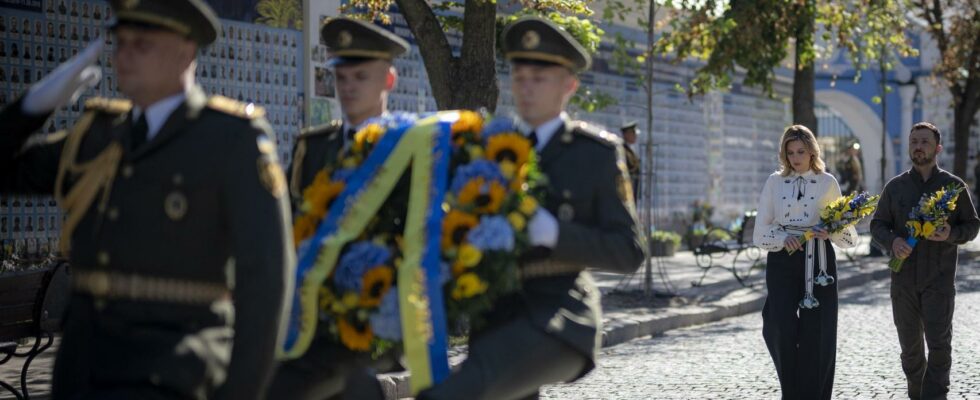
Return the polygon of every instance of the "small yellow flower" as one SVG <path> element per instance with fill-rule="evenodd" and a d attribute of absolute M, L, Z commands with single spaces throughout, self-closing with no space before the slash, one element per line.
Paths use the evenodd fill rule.
<path fill-rule="evenodd" d="M 484 153 L 483 149 L 479 146 L 468 146 L 467 149 L 468 152 L 471 160 L 478 160 L 483 158 L 484 157 Z"/>
<path fill-rule="evenodd" d="M 519 210 L 524 214 L 529 216 L 534 214 L 538 207 L 538 203 L 533 197 L 529 196 L 525 196 L 522 200 L 519 206 Z"/>
<path fill-rule="evenodd" d="M 499 167 L 501 172 L 505 178 L 509 179 L 513 179 L 517 169 L 516 165 L 510 161 L 505 161 L 501 163 L 500 162 Z"/>
<path fill-rule="evenodd" d="M 341 302 L 346 309 L 351 309 L 357 306 L 359 302 L 359 297 L 357 293 L 353 292 L 346 292 L 342 297 Z"/>
<path fill-rule="evenodd" d="M 930 236 L 935 232 L 936 228 L 936 226 L 931 222 L 925 222 L 922 227 L 922 237 L 928 238 Z"/>
<path fill-rule="evenodd" d="M 359 163 L 358 159 L 355 157 L 345 157 L 341 162 L 342 167 L 347 168 L 354 168 L 358 167 Z"/>
<path fill-rule="evenodd" d="M 521 231 L 525 229 L 526 223 L 526 218 L 521 214 L 517 212 L 512 212 L 507 216 L 508 220 L 516 232 L 517 231 Z"/>
<path fill-rule="evenodd" d="M 469 298 L 484 293 L 488 289 L 488 285 L 474 273 L 464 273 L 456 281 L 451 296 L 455 299 L 460 299 Z"/>
<path fill-rule="evenodd" d="M 468 244 L 463 244 L 460 248 L 458 253 L 457 260 L 460 264 L 466 267 L 472 267 L 478 265 L 482 258 L 482 253 L 479 249 L 472 245 Z"/>
<path fill-rule="evenodd" d="M 377 143 L 385 132 L 384 128 L 381 125 L 373 123 L 366 126 L 354 134 L 354 142 L 351 149 L 355 152 L 360 152 L 364 150 L 365 145 Z"/>

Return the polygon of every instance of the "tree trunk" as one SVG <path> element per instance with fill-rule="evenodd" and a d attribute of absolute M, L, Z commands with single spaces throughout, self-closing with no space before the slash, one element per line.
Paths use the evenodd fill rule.
<path fill-rule="evenodd" d="M 467 108 L 474 109 L 484 107 L 491 111 L 495 109 L 499 92 L 496 74 L 496 3 L 485 0 L 466 0 L 463 18 L 463 40 L 460 57 L 453 56 L 453 50 L 441 25 L 427 2 L 423 0 L 396 0 L 399 9 L 403 14 L 417 42 L 425 67 L 430 87 L 439 110 Z"/>
<path fill-rule="evenodd" d="M 815 72 L 812 56 L 805 64 L 801 59 L 803 54 L 812 53 L 813 49 L 814 23 L 815 11 L 811 0 L 800 9 L 800 23 L 796 35 L 795 63 L 792 99 L 793 120 L 794 124 L 801 124 L 810 129 L 814 134 L 818 136 L 818 129 L 815 111 Z"/>
<path fill-rule="evenodd" d="M 980 109 L 980 96 L 971 93 L 966 96 L 973 97 L 972 99 L 955 96 L 954 113 L 954 123 L 953 142 L 955 147 L 954 151 L 953 170 L 954 174 L 962 178 L 966 177 L 967 162 L 969 157 L 970 132 L 977 113 Z"/>

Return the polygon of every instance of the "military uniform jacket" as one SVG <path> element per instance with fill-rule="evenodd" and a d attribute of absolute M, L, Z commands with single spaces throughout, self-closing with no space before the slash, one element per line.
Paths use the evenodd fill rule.
<path fill-rule="evenodd" d="M 566 121 L 539 153 L 540 167 L 548 179 L 548 191 L 543 201 L 544 207 L 560 220 L 557 246 L 539 262 L 578 265 L 583 271 L 576 274 L 530 279 L 524 282 L 521 301 L 534 325 L 565 342 L 593 361 L 602 341 L 600 294 L 590 274 L 583 269 L 590 268 L 623 273 L 633 273 L 645 258 L 644 240 L 636 217 L 632 194 L 619 139 L 611 134 L 579 122 Z M 590 362 L 583 375 L 595 364 Z"/>
<path fill-rule="evenodd" d="M 292 161 L 287 171 L 286 175 L 289 180 L 290 193 L 295 206 L 302 202 L 302 191 L 312 183 L 317 173 L 327 166 L 332 166 L 336 163 L 339 153 L 343 150 L 344 142 L 342 135 L 342 124 L 339 120 L 331 123 L 306 129 L 299 136 L 293 152 Z"/>
<path fill-rule="evenodd" d="M 76 274 L 98 271 L 221 285 L 230 289 L 232 299 L 197 305 L 100 297 L 75 291 L 65 319 L 64 336 L 56 363 L 53 392 L 55 399 L 82 393 L 93 385 L 149 384 L 189 398 L 258 398 L 270 376 L 286 298 L 292 289 L 293 261 L 285 180 L 277 160 L 268 124 L 256 108 L 219 97 L 208 98 L 198 86 L 188 92 L 185 100 L 169 117 L 157 135 L 137 149 L 130 148 L 129 129 L 133 123 L 128 100 L 89 100 L 85 116 L 92 116 L 90 127 L 77 129 L 68 136 L 82 135 L 75 160 L 62 157 L 66 151 L 65 135 L 51 135 L 43 142 L 32 140 L 18 153 L 4 146 L 0 159 L 0 190 L 6 193 L 53 193 L 60 163 L 84 164 L 100 156 L 117 142 L 123 150 L 108 191 L 85 209 L 71 237 L 70 260 Z M 61 189 L 70 195 L 80 176 L 68 173 Z M 24 144 L 28 139 L 19 133 L 15 141 Z M 3 132 L 7 141 L 13 132 Z"/>

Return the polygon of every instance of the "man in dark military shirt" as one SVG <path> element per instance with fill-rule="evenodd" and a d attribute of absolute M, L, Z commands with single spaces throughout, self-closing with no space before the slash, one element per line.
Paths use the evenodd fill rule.
<path fill-rule="evenodd" d="M 408 44 L 396 35 L 372 23 L 344 18 L 336 18 L 327 22 L 321 29 L 321 35 L 330 53 L 330 64 L 336 77 L 337 94 L 343 114 L 343 120 L 305 130 L 298 139 L 289 173 L 291 194 L 295 205 L 302 204 L 302 190 L 312 183 L 317 173 L 327 166 L 334 166 L 341 151 L 352 141 L 354 135 L 369 119 L 386 114 L 387 95 L 396 85 L 397 74 L 391 60 L 408 50 Z M 331 338 L 326 328 L 320 328 L 305 355 L 297 359 L 285 362 L 280 366 L 268 391 L 268 398 L 299 399 L 323 399 L 338 396 L 348 387 L 347 398 L 361 397 L 356 391 L 363 389 L 362 385 L 347 385 L 347 378 L 353 374 L 359 379 L 373 379 L 373 373 L 389 371 L 398 366 L 392 356 L 386 355 L 374 360 L 370 355 L 353 352 Z M 384 207 L 380 213 L 396 213 L 402 211 Z"/>
<path fill-rule="evenodd" d="M 909 153 L 914 167 L 889 181 L 883 190 L 879 204 L 871 223 L 872 237 L 883 248 L 891 249 L 895 256 L 906 257 L 901 271 L 891 275 L 891 297 L 894 321 L 902 351 L 901 356 L 902 367 L 907 379 L 909 397 L 913 399 L 945 399 L 950 385 L 952 323 L 955 293 L 954 284 L 959 246 L 974 239 L 980 229 L 980 223 L 967 186 L 962 179 L 938 167 L 936 157 L 942 150 L 940 131 L 931 123 L 916 123 L 910 132 Z M 908 235 L 905 225 L 910 212 L 918 203 L 923 194 L 931 194 L 952 183 L 964 187 L 956 203 L 956 208 L 945 225 L 938 228 L 931 236 L 912 247 L 905 240 Z M 923 337 L 929 350 L 927 359 L 923 344 Z"/>
<path fill-rule="evenodd" d="M 563 110 L 579 85 L 577 73 L 589 68 L 591 56 L 566 32 L 549 21 L 537 18 L 522 18 L 507 27 L 503 35 L 504 54 L 511 63 L 511 88 L 519 117 L 527 128 L 525 132 L 539 154 L 540 166 L 548 178 L 549 188 L 540 210 L 528 223 L 529 241 L 536 246 L 520 268 L 524 280 L 522 293 L 495 304 L 487 328 L 471 333 L 467 360 L 446 380 L 420 393 L 418 399 L 517 399 L 535 396 L 542 385 L 575 380 L 591 370 L 601 341 L 601 313 L 598 290 L 586 267 L 626 273 L 634 271 L 644 259 L 643 241 L 636 218 L 632 192 L 623 157 L 621 142 L 615 135 L 567 118 Z"/>
<path fill-rule="evenodd" d="M 631 121 L 622 126 L 621 130 L 623 145 L 624 156 L 628 173 L 631 179 L 632 187 L 634 191 L 634 202 L 638 197 L 640 189 L 640 162 L 639 158 L 632 147 L 637 141 L 637 121 Z"/>
<path fill-rule="evenodd" d="M 199 0 L 113 1 L 114 65 L 121 91 L 131 100 L 91 99 L 83 116 L 69 132 L 30 141 L 23 131 L 1 133 L 15 145 L 0 150 L 0 191 L 7 193 L 53 193 L 66 213 L 61 242 L 73 265 L 72 294 L 54 370 L 52 393 L 54 399 L 260 399 L 270 377 L 293 276 L 287 187 L 263 110 L 222 97 L 209 97 L 193 82 L 197 51 L 214 40 L 220 23 L 209 7 Z"/>

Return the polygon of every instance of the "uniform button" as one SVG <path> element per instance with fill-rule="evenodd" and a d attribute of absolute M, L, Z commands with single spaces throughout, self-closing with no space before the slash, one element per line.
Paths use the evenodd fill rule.
<path fill-rule="evenodd" d="M 149 378 L 150 382 L 154 385 L 159 385 L 161 381 L 161 379 L 159 375 L 157 374 L 151 374 L 151 375 Z"/>
<path fill-rule="evenodd" d="M 180 174 L 175 174 L 172 179 L 174 185 L 181 185 L 183 182 L 183 176 Z"/>
<path fill-rule="evenodd" d="M 123 177 L 128 178 L 132 176 L 134 172 L 132 165 L 124 165 L 122 169 L 122 173 Z"/>
<path fill-rule="evenodd" d="M 115 221 L 118 219 L 119 215 L 119 210 L 115 207 L 111 207 L 108 211 L 108 217 L 110 221 Z"/>
<path fill-rule="evenodd" d="M 108 253 L 104 251 L 100 251 L 97 255 L 97 261 L 101 266 L 105 266 L 109 264 L 110 258 L 109 254 Z"/>

